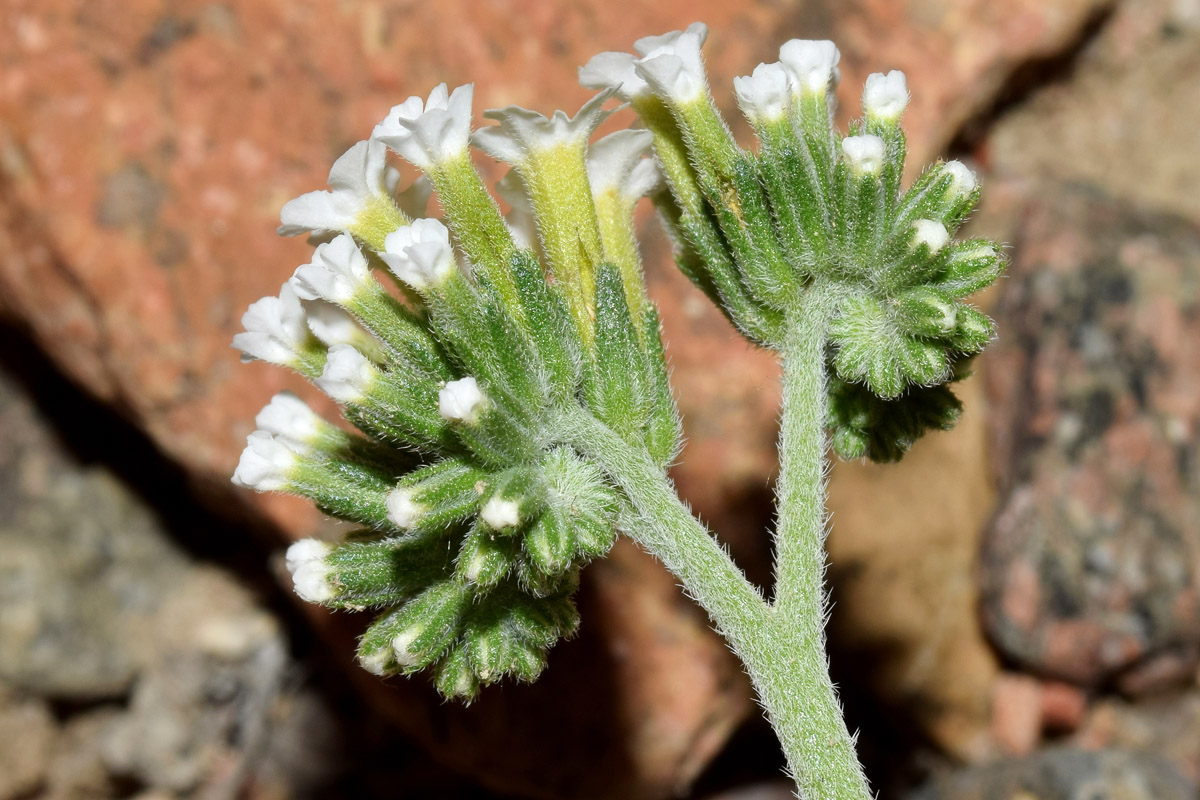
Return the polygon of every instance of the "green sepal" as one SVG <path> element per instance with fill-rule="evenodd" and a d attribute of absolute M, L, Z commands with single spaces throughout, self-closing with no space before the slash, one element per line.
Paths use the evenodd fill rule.
<path fill-rule="evenodd" d="M 394 491 L 407 493 L 407 499 L 416 507 L 415 518 L 406 529 L 412 531 L 444 531 L 476 514 L 481 506 L 488 487 L 489 473 L 460 459 L 446 458 L 409 473 L 400 480 Z"/>
<path fill-rule="evenodd" d="M 327 458 L 302 458 L 291 476 L 290 492 L 309 498 L 322 512 L 341 519 L 377 528 L 391 527 L 387 519 L 386 498 L 392 486 L 387 477 L 358 462 L 331 457 Z"/>
<path fill-rule="evenodd" d="M 881 177 L 887 209 L 882 224 L 887 225 L 894 217 L 897 203 L 900 196 L 900 189 L 904 166 L 907 155 L 907 146 L 906 139 L 898 119 L 885 120 L 868 116 L 859 122 L 855 127 L 864 134 L 878 136 L 885 144 L 885 160 L 882 168 Z"/>
<path fill-rule="evenodd" d="M 918 438 L 930 430 L 950 430 L 961 416 L 962 405 L 947 384 L 910 388 L 903 397 L 886 401 L 874 395 L 868 387 L 843 381 L 831 375 L 829 389 L 829 424 L 832 429 L 832 443 L 839 456 L 847 460 L 864 457 L 879 463 L 891 463 L 899 460 Z"/>
<path fill-rule="evenodd" d="M 539 353 L 549 389 L 556 399 L 564 400 L 573 396 L 580 379 L 582 345 L 566 304 L 561 295 L 549 286 L 542 267 L 534 254 L 528 251 L 519 251 L 513 258 L 512 270 L 521 299 L 528 328 Z"/>
<path fill-rule="evenodd" d="M 576 539 L 575 530 L 563 511 L 554 507 L 550 507 L 540 514 L 534 523 L 528 527 L 524 535 L 523 549 L 532 566 L 547 576 L 558 576 L 572 566 L 576 548 Z"/>
<path fill-rule="evenodd" d="M 460 631 L 463 614 L 469 607 L 469 590 L 454 581 L 445 581 L 432 585 L 398 609 L 379 618 L 364 634 L 359 647 L 360 659 L 376 657 L 389 646 L 392 651 L 388 660 L 393 669 L 410 674 L 434 663 L 452 646 Z"/>
<path fill-rule="evenodd" d="M 994 283 L 1003 271 L 1005 264 L 1004 258 L 996 249 L 994 245 L 986 240 L 974 239 L 966 241 L 953 243 L 947 247 L 948 252 L 941 273 L 932 285 L 952 297 L 961 298 L 974 293 Z"/>
<path fill-rule="evenodd" d="M 462 701 L 468 704 L 476 698 L 481 688 L 480 682 L 472 665 L 465 646 L 459 646 L 452 649 L 437 665 L 434 680 L 435 687 L 444 698 Z"/>
<path fill-rule="evenodd" d="M 877 254 L 883 238 L 887 205 L 884 184 L 879 174 L 868 172 L 857 174 L 840 160 L 835 169 L 835 199 L 840 212 L 841 224 L 837 231 L 839 248 L 843 256 L 839 263 L 838 278 L 862 278 L 868 276 L 876 264 Z"/>
<path fill-rule="evenodd" d="M 667 363 L 662 341 L 661 323 L 655 305 L 647 303 L 643 326 L 644 363 L 647 376 L 645 382 L 648 392 L 645 400 L 649 404 L 648 418 L 645 430 L 645 447 L 655 463 L 665 466 L 676 458 L 682 443 L 682 423 L 671 387 Z"/>
<path fill-rule="evenodd" d="M 967 355 L 972 355 L 981 351 L 995 337 L 995 324 L 989 317 L 971 306 L 963 304 L 958 304 L 957 324 L 952 334 L 948 336 L 946 340 L 949 346 L 959 353 Z"/>
<path fill-rule="evenodd" d="M 608 484 L 603 473 L 591 463 L 583 460 L 567 448 L 559 448 L 552 452 L 544 462 L 544 472 L 549 488 L 549 506 L 563 512 L 574 533 L 577 548 L 576 557 L 579 563 L 607 554 L 615 541 L 617 516 L 621 505 L 618 496 Z"/>
<path fill-rule="evenodd" d="M 394 606 L 407 600 L 442 576 L 449 568 L 450 554 L 441 538 L 435 542 L 426 537 L 391 537 L 372 541 L 346 541 L 334 547 L 324 559 L 329 575 L 328 581 L 335 591 L 335 598 L 322 604 L 329 607 L 356 610 Z"/>
<path fill-rule="evenodd" d="M 547 499 L 547 488 L 539 470 L 535 467 L 517 466 L 492 475 L 482 508 L 494 501 L 516 504 L 518 521 L 515 526 L 504 526 L 494 530 L 498 533 L 509 535 L 518 532 L 526 527 L 541 514 Z"/>
<path fill-rule="evenodd" d="M 499 603 L 487 603 L 473 608 L 466 623 L 463 638 L 463 646 L 469 665 L 482 685 L 493 683 L 510 674 L 521 680 L 533 681 L 545 667 L 545 650 L 523 639 L 519 628 L 510 617 L 509 608 Z"/>
<path fill-rule="evenodd" d="M 396 362 L 403 363 L 408 371 L 416 377 L 435 382 L 448 379 L 453 374 L 443 352 L 422 315 L 410 309 L 389 294 L 375 281 L 371 281 L 346 305 L 346 310 L 358 319 L 365 329 L 379 339 L 390 356 L 389 364 Z"/>
<path fill-rule="evenodd" d="M 458 554 L 455 574 L 460 581 L 471 584 L 480 592 L 487 592 L 499 585 L 510 573 L 520 554 L 520 541 L 511 537 L 499 535 L 478 520 L 465 540 Z"/>
<path fill-rule="evenodd" d="M 593 413 L 627 441 L 640 443 L 642 421 L 642 398 L 646 395 L 644 364 L 637 335 L 626 302 L 624 289 L 619 271 L 611 264 L 601 263 L 596 273 L 595 319 L 595 344 L 585 386 L 585 395 L 588 407 Z"/>
<path fill-rule="evenodd" d="M 895 299 L 896 317 L 903 329 L 912 336 L 935 338 L 945 338 L 956 330 L 958 305 L 954 300 L 935 289 L 925 286 L 921 286 L 907 291 Z"/>

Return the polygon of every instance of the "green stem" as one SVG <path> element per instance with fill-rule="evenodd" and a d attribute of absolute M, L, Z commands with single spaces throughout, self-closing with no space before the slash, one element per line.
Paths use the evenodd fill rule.
<path fill-rule="evenodd" d="M 832 293 L 820 283 L 805 291 L 789 316 L 781 353 L 783 361 L 783 415 L 779 444 L 780 472 L 777 484 L 776 575 L 773 637 L 778 657 L 768 666 L 778 672 L 776 680 L 766 682 L 767 690 L 783 690 L 784 696 L 764 703 L 786 707 L 793 716 L 775 725 L 787 752 L 800 754 L 788 761 L 805 798 L 869 799 L 869 792 L 828 671 L 823 628 L 826 608 L 824 587 L 826 514 L 825 507 L 827 378 L 825 352 Z"/>
<path fill-rule="evenodd" d="M 678 497 L 664 471 L 653 463 L 644 449 L 633 447 L 588 412 L 577 407 L 562 418 L 559 425 L 562 439 L 603 468 L 629 498 L 637 514 L 635 521 L 625 532 L 638 544 L 659 559 L 681 582 L 686 592 L 706 609 L 721 632 L 738 652 L 767 647 L 764 634 L 769 626 L 770 609 L 757 590 L 745 577 L 726 552 L 695 518 Z"/>
<path fill-rule="evenodd" d="M 577 408 L 563 416 L 558 426 L 563 440 L 602 467 L 625 493 L 639 516 L 625 532 L 675 574 L 689 595 L 702 605 L 743 663 L 783 747 L 791 771 L 805 800 L 863 800 L 870 797 L 829 680 L 821 637 L 820 602 L 816 608 L 817 616 L 801 626 L 766 604 L 724 550 L 681 502 L 664 472 L 651 461 L 642 448 L 634 448 L 590 414 Z M 817 633 L 807 639 L 796 631 L 802 627 Z M 819 584 L 820 572 L 812 578 Z"/>

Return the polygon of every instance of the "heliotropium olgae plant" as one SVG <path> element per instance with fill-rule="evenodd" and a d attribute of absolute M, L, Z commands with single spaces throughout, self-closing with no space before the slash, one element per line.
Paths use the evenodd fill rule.
<path fill-rule="evenodd" d="M 734 81 L 734 93 L 758 140 L 749 151 L 736 143 L 711 96 L 700 50 L 708 31 L 699 25 L 637 41 L 633 53 L 601 53 L 580 70 L 581 83 L 601 92 L 572 117 L 511 107 L 484 112 L 495 123 L 472 131 L 472 86 L 407 99 L 333 165 L 327 191 L 310 192 L 283 207 L 281 234 L 311 233 L 321 243 L 280 292 L 251 305 L 235 344 L 246 356 L 292 368 L 342 406 L 348 428 L 324 420 L 293 394 L 280 394 L 261 412 L 233 480 L 258 490 L 296 493 L 358 528 L 338 543 L 305 539 L 288 550 L 287 563 L 300 597 L 333 608 L 378 611 L 359 644 L 359 663 L 379 675 L 429 670 L 444 695 L 468 699 L 504 675 L 530 681 L 543 669 L 548 648 L 580 624 L 571 600 L 582 565 L 607 553 L 619 531 L 658 557 L 703 607 L 743 661 L 787 755 L 789 767 L 804 798 L 869 798 L 828 672 L 823 641 L 826 458 L 829 442 L 842 457 L 895 461 L 927 430 L 951 428 L 962 409 L 950 388 L 993 335 L 992 323 L 965 299 L 994 281 L 1004 266 L 996 245 L 954 236 L 980 197 L 974 174 L 959 162 L 938 163 L 904 187 L 905 140 L 899 122 L 910 98 L 902 72 L 871 75 L 863 92 L 863 113 L 843 138 L 832 123 L 839 51 L 831 42 L 793 40 L 781 46 L 780 59 Z M 777 351 L 784 364 L 774 601 L 768 603 L 678 498 L 665 471 L 680 446 L 680 425 L 668 380 L 655 307 L 645 290 L 632 212 L 642 196 L 652 197 L 676 246 L 678 266 L 751 341 Z M 512 167 L 495 189 L 510 210 L 504 215 L 474 168 L 472 147 Z M 631 104 L 641 125 L 596 139 L 595 131 L 619 100 Z M 401 192 L 387 158 L 389 148 L 424 174 Z M 442 216 L 423 218 L 432 191 Z"/>

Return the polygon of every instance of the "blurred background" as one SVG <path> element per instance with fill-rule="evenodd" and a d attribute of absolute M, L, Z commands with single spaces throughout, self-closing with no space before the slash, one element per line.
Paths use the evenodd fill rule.
<path fill-rule="evenodd" d="M 240 364 L 229 342 L 248 303 L 277 289 L 310 250 L 273 234 L 282 202 L 323 185 L 331 162 L 397 103 L 440 82 L 475 82 L 476 110 L 511 103 L 573 112 L 587 97 L 574 73 L 592 54 L 703 19 L 711 28 L 706 54 L 717 101 L 743 136 L 730 85 L 790 38 L 833 38 L 842 49 L 841 119 L 858 113 L 860 85 L 870 71 L 904 69 L 914 98 L 906 115 L 913 170 L 939 156 L 963 158 L 982 175 L 986 197 L 970 228 L 1009 244 L 1010 274 L 980 300 L 1002 332 L 963 391 L 967 414 L 954 433 L 927 436 L 899 466 L 836 465 L 831 482 L 831 647 L 834 671 L 872 781 L 883 798 L 1194 798 L 1200 775 L 1200 76 L 1200 0 L 697 0 L 628 7 L 610 2 L 193 0 L 0 0 L 0 798 L 695 798 L 759 800 L 788 797 L 780 755 L 734 659 L 658 564 L 626 543 L 584 573 L 581 637 L 556 647 L 538 685 L 494 687 L 469 709 L 443 704 L 423 679 L 378 682 L 349 661 L 363 619 L 306 608 L 292 596 L 279 558 L 287 542 L 331 527 L 305 504 L 234 490 L 228 480 L 257 410 L 282 387 L 319 399 L 278 368 Z M 645 212 L 644 256 L 652 295 L 660 304 L 689 444 L 674 475 L 682 491 L 757 583 L 769 582 L 768 540 L 778 387 L 774 359 L 747 346 L 673 268 L 667 244 Z"/>

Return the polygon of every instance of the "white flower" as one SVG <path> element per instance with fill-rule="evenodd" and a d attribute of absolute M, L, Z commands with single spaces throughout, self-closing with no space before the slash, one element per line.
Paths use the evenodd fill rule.
<path fill-rule="evenodd" d="M 942 164 L 942 169 L 951 176 L 952 183 L 951 188 L 956 196 L 965 196 L 974 191 L 977 185 L 976 174 L 961 162 L 956 160 Z"/>
<path fill-rule="evenodd" d="M 648 130 L 622 130 L 601 138 L 589 147 L 586 163 L 587 174 L 592 193 L 597 196 L 611 192 L 615 192 L 628 199 L 637 199 L 652 191 L 659 181 L 659 173 L 654 160 L 643 157 L 653 144 L 653 136 Z"/>
<path fill-rule="evenodd" d="M 448 382 L 439 392 L 439 413 L 446 421 L 460 421 L 470 425 L 476 422 L 485 402 L 485 398 L 478 386 L 477 380 L 471 376 L 457 380 Z"/>
<path fill-rule="evenodd" d="M 393 660 L 393 651 L 389 648 L 384 648 L 372 653 L 359 653 L 358 658 L 359 663 L 362 668 L 373 675 L 381 677 L 385 676 L 388 672 Z"/>
<path fill-rule="evenodd" d="M 611 92 L 602 92 L 587 102 L 573 118 L 559 109 L 550 117 L 515 105 L 484 111 L 484 117 L 499 121 L 499 125 L 478 129 L 471 139 L 476 147 L 496 159 L 517 166 L 524 166 L 532 154 L 565 146 L 584 146 L 597 126 L 612 112 L 603 110 L 601 106 L 611 96 Z"/>
<path fill-rule="evenodd" d="M 331 191 L 311 191 L 286 203 L 280 213 L 281 224 L 277 233 L 290 236 L 313 231 L 322 232 L 349 231 L 356 223 L 359 216 L 367 207 L 380 200 L 391 202 L 385 161 L 386 149 L 382 144 L 374 141 L 359 141 L 334 162 L 327 181 Z"/>
<path fill-rule="evenodd" d="M 519 505 L 514 501 L 494 496 L 485 503 L 480 513 L 484 522 L 494 530 L 502 530 L 510 528 L 514 528 L 520 524 Z"/>
<path fill-rule="evenodd" d="M 349 344 L 365 352 L 371 351 L 378 343 L 359 324 L 355 318 L 339 307 L 322 299 L 302 302 L 307 319 L 308 326 L 313 335 L 328 347 L 338 344 Z"/>
<path fill-rule="evenodd" d="M 309 264 L 303 265 L 296 270 L 291 281 L 294 290 L 299 297 L 306 300 L 322 299 L 343 306 L 351 302 L 357 293 L 372 280 L 368 262 L 351 236 L 347 234 L 341 234 L 332 240 L 317 247 Z"/>
<path fill-rule="evenodd" d="M 328 423 L 295 394 L 284 391 L 275 395 L 267 406 L 260 411 L 255 420 L 258 429 L 270 434 L 297 452 L 306 452 L 328 427 Z"/>
<path fill-rule="evenodd" d="M 411 652 L 410 648 L 414 642 L 425 630 L 425 623 L 417 622 L 402 631 L 392 639 L 393 654 L 397 663 L 402 666 L 412 666 L 419 662 L 421 655 Z"/>
<path fill-rule="evenodd" d="M 329 543 L 310 538 L 297 541 L 288 548 L 286 555 L 286 565 L 293 578 L 294 588 L 298 596 L 307 602 L 320 603 L 332 600 L 336 593 L 330 579 L 331 571 L 326 559 L 333 548 Z"/>
<path fill-rule="evenodd" d="M 621 98 L 627 101 L 650 93 L 650 87 L 637 73 L 635 65 L 637 57 L 630 53 L 616 52 L 603 52 L 592 57 L 579 71 L 579 82 L 583 87 L 595 90 L 611 89 Z"/>
<path fill-rule="evenodd" d="M 885 144 L 881 138 L 873 135 L 848 136 L 842 140 L 843 159 L 852 172 L 858 175 L 869 173 L 876 173 L 881 170 L 885 155 Z"/>
<path fill-rule="evenodd" d="M 232 346 L 242 351 L 244 360 L 256 359 L 284 366 L 293 366 L 297 363 L 300 350 L 306 347 L 310 336 L 304 311 L 298 298 L 289 284 L 284 284 L 278 297 L 270 296 L 262 298 L 251 305 L 242 317 L 242 323 L 246 330 L 233 338 Z"/>
<path fill-rule="evenodd" d="M 910 100 L 904 73 L 896 69 L 886 74 L 876 73 L 869 75 L 866 81 L 862 98 L 864 113 L 869 116 L 887 120 L 894 120 L 902 114 Z"/>
<path fill-rule="evenodd" d="M 792 81 L 793 92 L 798 95 L 805 92 L 823 94 L 839 80 L 838 64 L 840 59 L 840 53 L 833 41 L 823 40 L 797 40 L 786 41 L 779 50 L 780 62 L 787 71 Z"/>
<path fill-rule="evenodd" d="M 321 375 L 314 380 L 317 387 L 339 403 L 348 404 L 357 403 L 367 394 L 377 375 L 377 370 L 363 354 L 350 345 L 339 344 L 329 348 L 327 360 Z"/>
<path fill-rule="evenodd" d="M 379 255 L 397 278 L 418 290 L 438 284 L 457 267 L 448 229 L 437 219 L 419 219 L 390 233 L 385 240 L 384 250 Z"/>
<path fill-rule="evenodd" d="M 388 494 L 385 500 L 389 520 L 402 529 L 408 529 L 413 527 L 425 513 L 426 509 L 414 500 L 414 492 L 411 488 L 403 487 L 397 487 Z"/>
<path fill-rule="evenodd" d="M 413 527 L 425 513 L 425 507 L 413 499 L 414 491 L 408 487 L 398 486 L 390 492 L 384 502 L 388 509 L 388 519 L 398 527 L 406 530 Z"/>
<path fill-rule="evenodd" d="M 300 455 L 283 441 L 264 430 L 257 430 L 248 436 L 246 447 L 242 453 L 231 481 L 237 486 L 253 489 L 260 492 L 286 490 L 290 484 L 290 475 L 300 461 Z"/>
<path fill-rule="evenodd" d="M 787 70 L 778 62 L 767 64 L 759 64 L 749 76 L 735 77 L 734 82 L 734 91 L 739 105 L 746 117 L 753 123 L 764 123 L 779 119 L 786 113 L 791 96 L 790 80 Z"/>
<path fill-rule="evenodd" d="M 913 223 L 914 233 L 911 247 L 915 249 L 923 244 L 927 246 L 931 253 L 937 253 L 948 243 L 950 236 L 944 225 L 938 221 L 926 219 L 920 219 Z"/>
<path fill-rule="evenodd" d="M 635 43 L 635 48 L 643 57 L 634 63 L 636 71 L 663 99 L 680 104 L 691 102 L 702 96 L 707 90 L 707 79 L 700 50 L 707 36 L 707 27 L 702 23 L 693 23 L 685 32 L 676 31 L 660 36 L 646 37 Z"/>
<path fill-rule="evenodd" d="M 375 127 L 371 138 L 382 142 L 418 168 L 428 171 L 438 165 L 465 155 L 468 147 L 472 115 L 473 83 L 458 87 L 450 94 L 445 83 L 434 88 L 424 103 L 419 96 L 414 96 L 392 108 L 387 117 Z"/>

